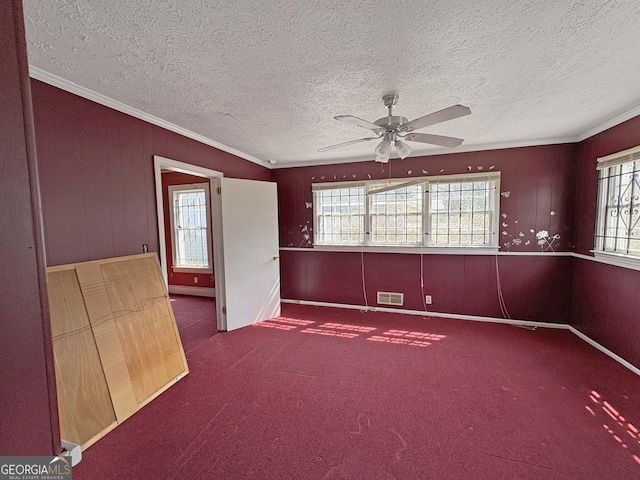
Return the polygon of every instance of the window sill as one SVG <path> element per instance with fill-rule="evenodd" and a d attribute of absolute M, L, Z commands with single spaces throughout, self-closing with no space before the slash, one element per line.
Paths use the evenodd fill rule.
<path fill-rule="evenodd" d="M 410 246 L 350 246 L 328 245 L 314 245 L 313 249 L 317 251 L 342 252 L 388 253 L 419 254 L 433 254 L 456 255 L 494 255 L 498 253 L 498 247 L 432 247 Z"/>
<path fill-rule="evenodd" d="M 200 267 L 180 267 L 172 266 L 171 269 L 174 273 L 185 273 L 208 274 L 213 274 L 213 269 L 208 267 L 198 268 Z"/>
<path fill-rule="evenodd" d="M 595 259 L 603 263 L 607 264 L 640 271 L 640 257 L 618 254 L 607 252 L 592 250 L 589 251 L 594 254 Z"/>

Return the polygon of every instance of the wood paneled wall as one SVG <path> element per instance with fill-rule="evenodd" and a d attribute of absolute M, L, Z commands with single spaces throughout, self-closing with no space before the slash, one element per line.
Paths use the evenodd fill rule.
<path fill-rule="evenodd" d="M 573 279 L 573 298 L 571 324 L 590 337 L 621 356 L 634 365 L 640 368 L 640 271 L 602 264 L 583 259 L 575 259 Z M 640 115 L 581 142 L 579 151 L 576 178 L 575 225 L 576 253 L 591 255 L 590 251 L 594 246 L 594 237 L 596 217 L 597 183 L 598 175 L 596 169 L 597 158 L 640 145 Z"/>
<path fill-rule="evenodd" d="M 390 160 L 387 165 L 371 162 L 272 170 L 272 179 L 278 183 L 281 247 L 303 249 L 282 252 L 282 298 L 364 305 L 360 254 L 311 251 L 313 219 L 311 184 L 324 182 L 413 177 L 480 172 L 501 172 L 500 243 L 501 250 L 515 253 L 570 252 L 573 248 L 574 184 L 577 144 L 563 144 Z M 375 304 L 376 291 L 405 292 L 405 308 L 423 310 L 420 261 L 423 261 L 424 293 L 433 296 L 432 312 L 502 317 L 497 291 L 496 261 L 494 256 L 452 255 L 425 255 L 365 253 L 363 257 L 368 304 Z M 514 318 L 548 322 L 569 322 L 571 300 L 571 259 L 567 257 L 502 257 L 498 259 L 501 284 L 508 312 Z M 538 245 L 536 233 L 545 229 L 550 236 L 559 235 L 551 247 Z"/>
<path fill-rule="evenodd" d="M 154 185 L 153 154 L 220 171 L 229 177 L 269 181 L 269 170 L 253 163 L 38 81 L 32 80 L 33 99 L 41 181 L 48 266 L 142 253 L 142 244 L 148 244 L 150 251 L 158 251 L 157 216 Z"/>

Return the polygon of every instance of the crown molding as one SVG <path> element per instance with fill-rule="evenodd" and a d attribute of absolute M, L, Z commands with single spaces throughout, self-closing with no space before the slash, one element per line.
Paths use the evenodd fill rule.
<path fill-rule="evenodd" d="M 137 109 L 34 66 L 29 64 L 29 71 L 30 77 L 134 117 L 226 152 L 269 169 L 276 169 L 327 165 L 373 161 L 373 157 L 358 157 L 273 163 L 262 160 L 236 149 Z M 533 140 L 482 144 L 461 146 L 454 149 L 437 148 L 419 155 L 421 157 L 451 154 L 527 147 L 569 143 L 577 143 L 640 115 L 640 105 L 631 109 L 591 128 L 577 135 Z"/>
<path fill-rule="evenodd" d="M 578 135 L 575 141 L 580 142 L 595 135 L 618 125 L 639 115 L 640 115 L 640 105 L 635 107 L 589 129 Z"/>
<path fill-rule="evenodd" d="M 269 163 L 204 136 L 132 107 L 111 98 L 41 69 L 30 64 L 29 67 L 29 73 L 30 77 L 66 91 L 142 120 L 225 152 L 259 165 L 266 168 L 272 168 Z"/>
<path fill-rule="evenodd" d="M 550 145 L 570 143 L 577 143 L 576 136 L 570 136 L 568 137 L 562 137 L 534 140 L 481 144 L 456 147 L 452 149 L 444 148 L 437 148 L 424 153 L 420 153 L 408 158 L 428 157 L 442 155 L 483 151 Z M 373 161 L 373 155 L 370 157 L 356 157 L 349 159 L 335 159 L 319 160 L 301 161 L 277 163 L 271 166 L 272 169 L 327 165 Z M 396 156 L 392 156 L 391 159 L 400 159 Z"/>

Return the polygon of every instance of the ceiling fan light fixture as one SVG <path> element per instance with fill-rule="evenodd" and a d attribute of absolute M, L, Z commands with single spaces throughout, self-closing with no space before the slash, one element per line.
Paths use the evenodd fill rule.
<path fill-rule="evenodd" d="M 378 144 L 375 149 L 376 158 L 376 162 L 386 163 L 389 161 L 391 150 L 391 143 L 387 138 Z"/>
<path fill-rule="evenodd" d="M 452 120 L 470 114 L 471 110 L 466 106 L 458 104 L 423 116 L 408 122 L 407 117 L 393 115 L 392 110 L 398 99 L 398 94 L 383 95 L 383 101 L 388 110 L 388 115 L 373 122 L 368 121 L 351 115 L 340 115 L 333 117 L 337 120 L 355 125 L 372 131 L 375 136 L 341 143 L 317 149 L 322 152 L 348 146 L 373 139 L 383 139 L 375 148 L 376 162 L 387 163 L 390 158 L 391 150 L 394 145 L 400 158 L 404 159 L 412 153 L 412 147 L 399 139 L 450 148 L 455 148 L 464 141 L 459 138 L 423 133 L 414 133 L 414 131 L 428 126 Z"/>
<path fill-rule="evenodd" d="M 395 140 L 395 147 L 397 152 L 401 159 L 404 159 L 411 154 L 412 150 L 412 148 L 407 144 L 399 140 Z"/>

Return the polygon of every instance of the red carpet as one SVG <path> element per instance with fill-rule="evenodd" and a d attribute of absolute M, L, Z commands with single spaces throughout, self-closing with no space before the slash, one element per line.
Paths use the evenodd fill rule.
<path fill-rule="evenodd" d="M 175 295 L 171 294 L 170 299 L 180 334 L 185 353 L 194 348 L 217 333 L 215 298 L 192 296 Z"/>
<path fill-rule="evenodd" d="M 83 453 L 83 460 L 73 471 L 74 479 L 215 479 L 326 479 L 640 479 L 640 378 L 567 331 L 540 329 L 532 331 L 511 326 L 284 304 L 281 318 L 236 331 L 215 335 L 188 350 L 189 375 Z"/>

